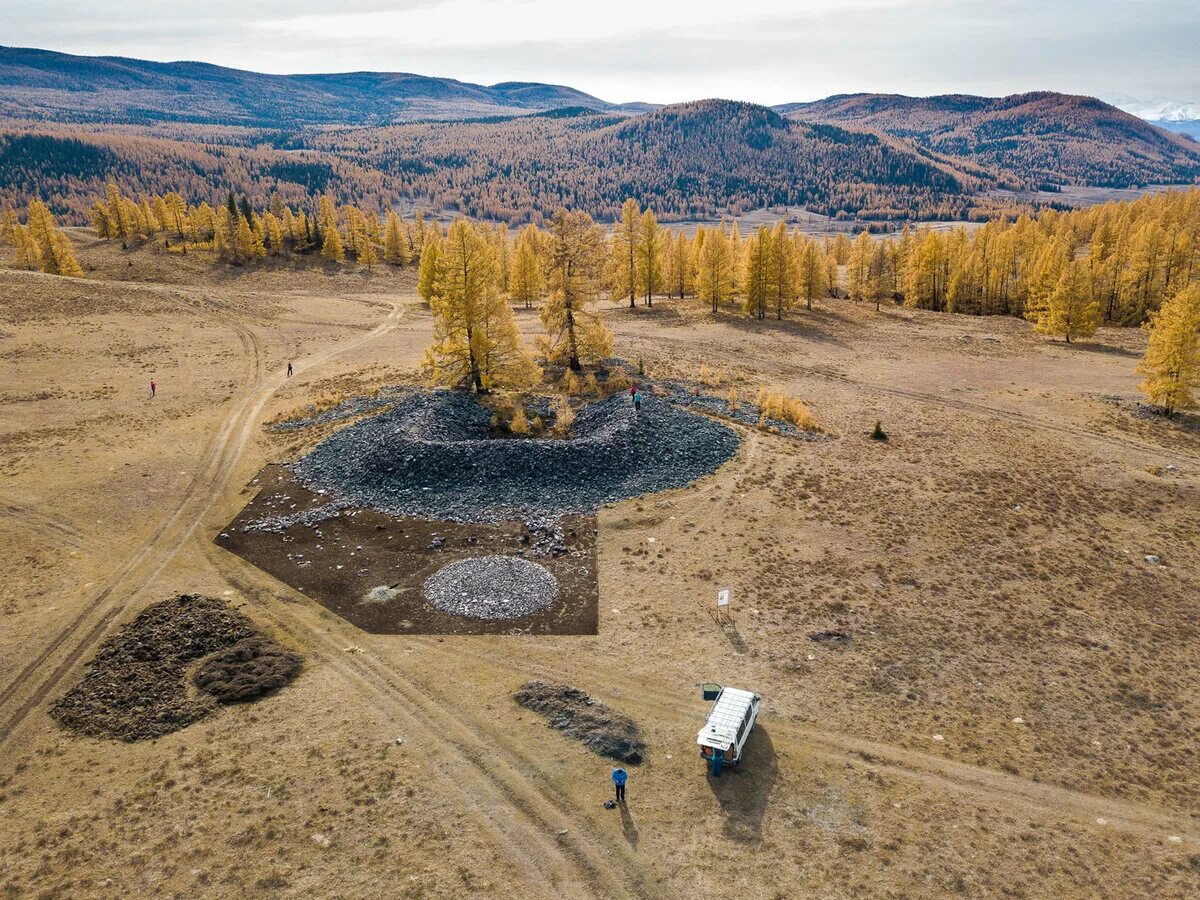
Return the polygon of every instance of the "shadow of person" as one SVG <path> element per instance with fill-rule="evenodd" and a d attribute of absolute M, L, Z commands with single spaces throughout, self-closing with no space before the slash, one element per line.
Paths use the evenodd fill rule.
<path fill-rule="evenodd" d="M 628 805 L 622 802 L 619 806 L 621 817 L 623 833 L 625 838 L 632 848 L 636 849 L 639 838 L 639 832 L 631 814 L 628 809 Z"/>
<path fill-rule="evenodd" d="M 778 764 L 774 747 L 769 734 L 762 724 L 757 723 L 744 749 L 744 759 L 735 767 L 724 769 L 719 777 L 707 776 L 708 783 L 719 803 L 725 819 L 724 834 L 726 838 L 742 843 L 760 843 L 762 838 L 762 822 L 774 785 L 778 778 Z"/>

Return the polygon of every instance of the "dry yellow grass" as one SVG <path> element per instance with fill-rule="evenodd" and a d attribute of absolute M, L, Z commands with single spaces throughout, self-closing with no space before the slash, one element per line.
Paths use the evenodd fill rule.
<path fill-rule="evenodd" d="M 822 431 L 820 424 L 804 402 L 800 399 L 789 395 L 779 389 L 761 388 L 755 400 L 762 416 L 791 424 L 803 430 Z"/>
<path fill-rule="evenodd" d="M 243 504 L 263 463 L 293 459 L 317 434 L 274 435 L 260 423 L 331 392 L 413 378 L 431 328 L 409 282 L 388 274 L 216 270 L 188 256 L 79 245 L 86 281 L 0 271 L 0 689 L 0 729 L 18 722 L 0 743 L 0 891 L 19 896 L 507 896 L 1162 897 L 1198 895 L 1200 776 L 1194 754 L 1200 699 L 1192 674 L 1200 651 L 1200 438 L 1158 418 L 1140 419 L 1098 398 L 1135 395 L 1142 333 L 1101 330 L 1104 351 L 1045 344 L 1025 323 L 862 308 L 836 299 L 792 323 L 632 316 L 619 308 L 602 312 L 622 354 L 661 374 L 736 361 L 748 382 L 812 401 L 832 440 L 803 443 L 742 428 L 743 451 L 711 477 L 689 488 L 613 505 L 599 512 L 600 635 L 565 639 L 500 636 L 468 640 L 366 635 L 212 543 Z M 53 726 L 44 711 L 92 652 L 84 638 L 110 604 L 122 619 L 180 589 L 225 597 L 307 657 L 306 673 L 278 695 L 153 742 L 129 746 L 78 738 Z M 509 693 L 534 676 L 570 682 L 634 718 L 648 734 L 648 763 L 633 771 L 625 815 L 602 808 L 611 791 L 608 764 L 513 708 Z M 744 767 L 715 781 L 705 778 L 693 742 L 705 710 L 695 685 L 706 678 L 759 691 L 766 703 Z M 717 587 L 734 587 L 734 624 L 721 629 L 708 613 Z M 879 418 L 892 435 L 885 445 L 865 436 Z M 811 640 L 827 630 L 850 635 L 848 645 Z M 66 676 L 37 696 L 63 664 Z"/>

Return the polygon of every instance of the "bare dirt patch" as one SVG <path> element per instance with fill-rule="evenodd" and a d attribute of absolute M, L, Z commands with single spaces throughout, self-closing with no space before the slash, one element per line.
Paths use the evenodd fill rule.
<path fill-rule="evenodd" d="M 443 522 L 388 515 L 375 510 L 341 505 L 296 483 L 288 469 L 269 465 L 250 484 L 261 491 L 215 540 L 217 544 L 261 568 L 365 631 L 382 634 L 597 634 L 596 516 L 565 516 L 558 525 L 503 522 L 492 524 Z M 557 596 L 544 607 L 525 615 L 500 619 L 476 618 L 448 613 L 427 601 L 422 589 L 429 578 L 453 562 L 491 556 L 523 557 L 546 568 L 558 584 Z"/>

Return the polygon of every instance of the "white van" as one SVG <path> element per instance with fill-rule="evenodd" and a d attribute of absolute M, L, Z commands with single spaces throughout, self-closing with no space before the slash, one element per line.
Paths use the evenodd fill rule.
<path fill-rule="evenodd" d="M 736 765 L 741 761 L 745 744 L 755 725 L 761 702 L 760 695 L 747 691 L 723 686 L 718 694 L 708 714 L 705 725 L 697 735 L 697 743 L 700 747 L 700 754 L 708 763 L 711 774 L 718 778 L 722 769 L 725 765 Z"/>

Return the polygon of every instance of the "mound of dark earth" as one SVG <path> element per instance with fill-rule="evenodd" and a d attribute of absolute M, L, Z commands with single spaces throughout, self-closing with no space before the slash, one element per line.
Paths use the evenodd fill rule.
<path fill-rule="evenodd" d="M 544 716 L 550 726 L 579 741 L 595 753 L 629 764 L 640 764 L 644 757 L 645 745 L 640 729 L 633 720 L 612 710 L 585 692 L 567 685 L 536 680 L 527 683 L 514 696 L 517 703 Z"/>
<path fill-rule="evenodd" d="M 91 736 L 133 741 L 157 737 L 180 729 L 213 713 L 220 704 L 250 700 L 271 692 L 291 681 L 300 671 L 302 660 L 261 633 L 248 618 L 228 607 L 222 600 L 196 595 L 181 595 L 153 604 L 103 643 L 78 683 L 53 705 L 49 714 L 63 726 Z M 194 686 L 188 686 L 187 670 L 200 661 L 192 677 Z"/>
<path fill-rule="evenodd" d="M 292 466 L 298 480 L 308 487 L 388 514 L 464 522 L 485 522 L 592 512 L 604 504 L 686 485 L 716 470 L 735 453 L 739 439 L 732 429 L 661 399 L 648 396 L 637 414 L 624 394 L 591 403 L 578 413 L 568 438 L 497 439 L 489 437 L 490 412 L 466 394 L 447 391 L 417 392 L 399 400 L 393 408 L 337 432 Z"/>

